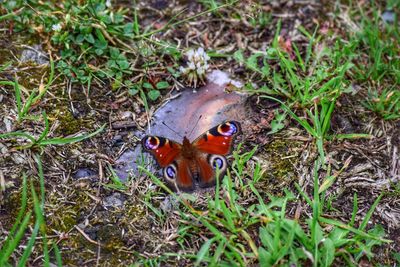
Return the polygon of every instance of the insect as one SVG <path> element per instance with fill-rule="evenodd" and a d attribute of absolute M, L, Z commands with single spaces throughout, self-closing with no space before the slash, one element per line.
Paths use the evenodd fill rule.
<path fill-rule="evenodd" d="M 186 191 L 193 191 L 197 185 L 202 188 L 214 185 L 216 180 L 226 171 L 228 165 L 225 156 L 230 153 L 232 147 L 233 139 L 241 130 L 239 122 L 233 121 L 227 121 L 212 128 L 200 136 L 191 143 L 188 138 L 184 135 L 182 144 L 173 141 L 163 137 L 155 136 L 145 136 L 142 140 L 142 145 L 145 150 L 153 155 L 158 164 L 163 168 L 163 173 L 164 177 L 168 182 L 177 186 L 179 190 Z M 220 176 L 216 178 L 216 171 L 217 167 L 220 171 Z"/>

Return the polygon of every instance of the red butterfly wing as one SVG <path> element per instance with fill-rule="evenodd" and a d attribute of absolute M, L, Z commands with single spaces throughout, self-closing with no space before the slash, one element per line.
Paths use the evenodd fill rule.
<path fill-rule="evenodd" d="M 199 151 L 210 154 L 225 155 L 229 154 L 234 136 L 240 132 L 240 123 L 235 121 L 230 121 L 223 123 L 212 128 L 208 131 L 202 135 L 193 142 L 193 146 L 197 148 Z"/>
<path fill-rule="evenodd" d="M 185 145 L 185 138 L 184 141 L 184 146 L 165 138 L 156 136 L 147 136 L 142 139 L 142 144 L 145 150 L 153 155 L 158 163 L 163 168 L 164 177 L 171 183 L 175 184 L 180 190 L 187 191 L 192 191 L 194 188 L 194 179 L 197 177 L 200 187 L 208 187 L 215 183 L 216 169 L 220 169 L 220 174 L 224 173 L 227 167 L 227 163 L 224 156 L 230 152 L 234 136 L 240 132 L 240 124 L 235 121 L 229 121 L 212 128 L 198 138 L 191 144 L 187 141 L 190 146 Z M 194 149 L 198 151 L 196 157 L 188 156 L 189 149 Z M 182 154 L 182 148 L 186 150 Z"/>
<path fill-rule="evenodd" d="M 190 171 L 189 163 L 186 159 L 181 158 L 177 160 L 177 169 L 176 184 L 179 189 L 185 191 L 192 191 L 194 188 L 193 179 L 192 175 Z"/>
<path fill-rule="evenodd" d="M 223 175 L 227 168 L 227 162 L 225 156 L 230 152 L 234 136 L 240 132 L 240 124 L 235 121 L 229 121 L 212 128 L 193 142 L 193 146 L 201 153 L 196 160 L 199 172 L 199 183 L 200 187 L 207 187 L 215 184 L 216 176 L 216 169 L 219 168 L 219 176 Z"/>
<path fill-rule="evenodd" d="M 205 153 L 203 157 L 198 157 L 196 160 L 196 164 L 198 165 L 199 175 L 199 182 L 201 187 L 204 187 L 213 185 L 215 181 L 215 171 L 207 160 Z"/>
<path fill-rule="evenodd" d="M 181 145 L 177 143 L 166 138 L 155 136 L 145 136 L 142 140 L 142 145 L 145 150 L 153 155 L 157 162 L 161 167 L 165 167 L 172 163 L 179 155 L 181 152 Z"/>
<path fill-rule="evenodd" d="M 167 181 L 171 184 L 176 185 L 180 189 L 184 191 L 190 191 L 194 189 L 193 178 L 189 166 L 189 162 L 183 158 L 181 153 L 182 147 L 181 145 L 177 143 L 166 138 L 161 137 L 157 136 L 145 136 L 142 140 L 142 145 L 145 150 L 153 155 L 160 166 L 163 167 L 163 174 Z"/>

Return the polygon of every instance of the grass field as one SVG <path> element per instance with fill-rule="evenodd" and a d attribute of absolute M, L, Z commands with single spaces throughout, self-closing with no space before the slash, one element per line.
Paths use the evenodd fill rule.
<path fill-rule="evenodd" d="M 399 266 L 400 260 L 400 29 L 399 24 L 400 4 L 397 0 L 380 1 L 240 1 L 223 0 L 77 1 L 18 1 L 0 1 L 0 266 Z M 250 112 L 242 115 L 243 131 L 228 159 L 230 166 L 225 176 L 211 189 L 185 193 L 173 192 L 142 156 L 136 158 L 137 169 L 127 180 L 119 178 L 113 169 L 120 156 L 140 145 L 140 140 L 156 110 L 179 92 L 202 86 L 206 81 L 206 74 L 216 69 L 222 70 L 243 83 L 242 87 L 230 86 L 228 91 L 236 91 L 246 95 L 245 108 Z"/>

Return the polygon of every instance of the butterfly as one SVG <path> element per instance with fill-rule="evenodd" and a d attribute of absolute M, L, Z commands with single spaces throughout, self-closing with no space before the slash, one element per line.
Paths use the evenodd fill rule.
<path fill-rule="evenodd" d="M 227 121 L 212 128 L 200 136 L 191 143 L 188 138 L 184 135 L 182 145 L 176 142 L 160 136 L 145 136 L 142 140 L 142 145 L 145 151 L 153 155 L 158 164 L 163 168 L 163 173 L 164 177 L 168 182 L 177 186 L 179 190 L 186 191 L 193 191 L 197 185 L 202 188 L 214 185 L 216 180 L 226 171 L 228 165 L 225 156 L 230 153 L 233 143 L 233 139 L 241 130 L 240 122 L 234 121 Z M 216 171 L 217 167 L 220 171 L 220 176 L 216 178 Z"/>

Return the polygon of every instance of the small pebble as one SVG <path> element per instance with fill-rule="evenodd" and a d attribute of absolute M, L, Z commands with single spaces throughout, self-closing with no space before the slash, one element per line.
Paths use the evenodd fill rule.
<path fill-rule="evenodd" d="M 104 197 L 103 204 L 106 207 L 121 207 L 124 205 L 125 199 L 120 193 L 116 192 L 109 196 L 105 198 Z"/>
<path fill-rule="evenodd" d="M 90 178 L 97 177 L 97 175 L 98 175 L 96 171 L 86 168 L 81 168 L 76 171 L 73 177 L 73 178 L 77 179 L 86 178 Z"/>

